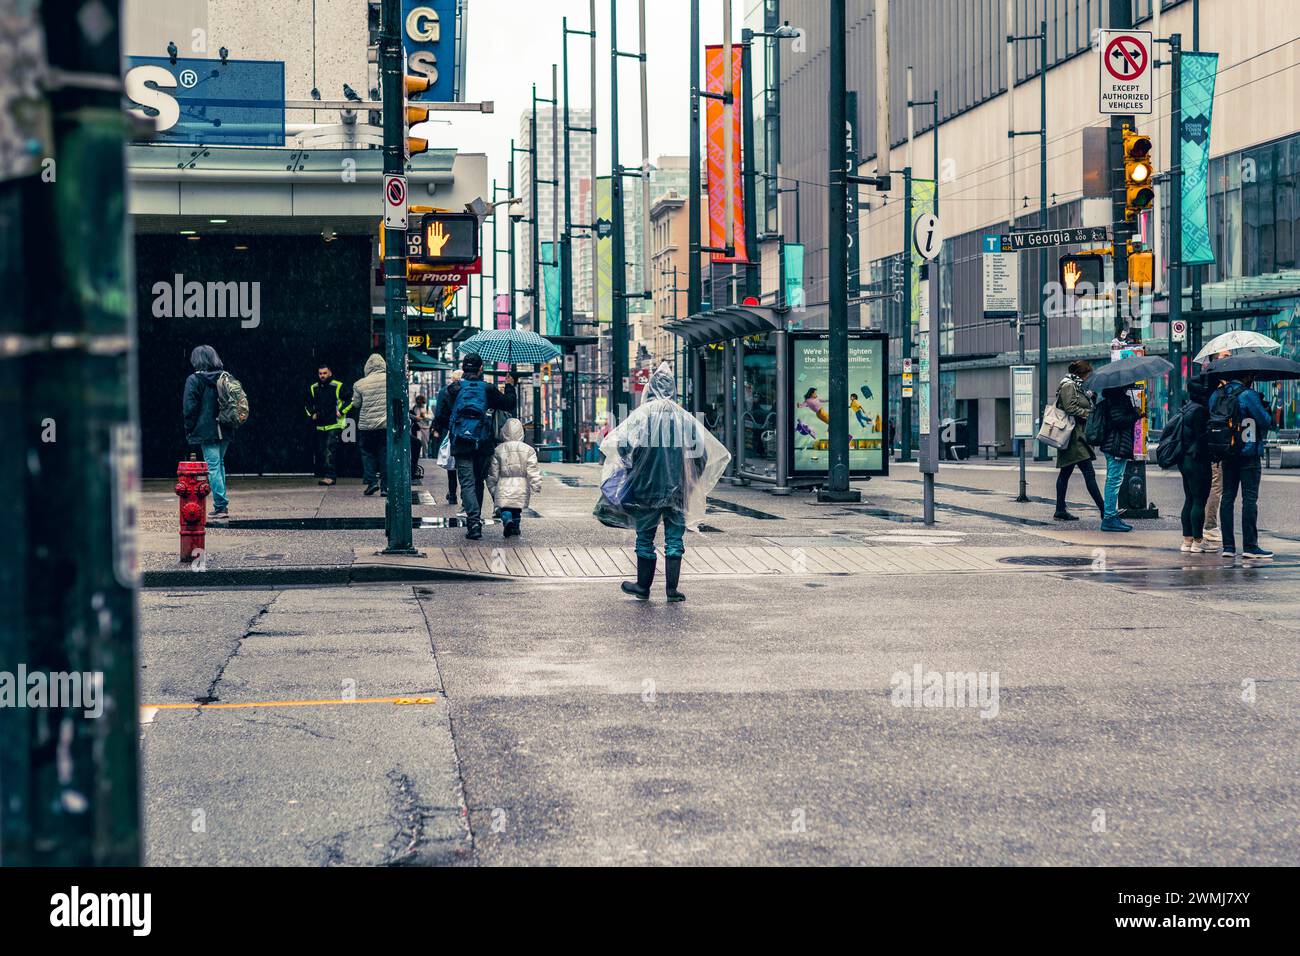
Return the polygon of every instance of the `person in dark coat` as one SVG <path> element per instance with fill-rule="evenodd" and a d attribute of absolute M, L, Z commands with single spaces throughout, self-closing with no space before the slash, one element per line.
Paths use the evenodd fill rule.
<path fill-rule="evenodd" d="M 1134 459 L 1134 440 L 1135 426 L 1142 414 L 1133 403 L 1127 386 L 1105 389 L 1094 413 L 1104 415 L 1104 434 L 1099 446 L 1106 459 L 1107 465 L 1104 495 L 1104 512 L 1101 531 L 1128 532 L 1132 527 L 1118 517 L 1118 497 L 1129 460 Z"/>
<path fill-rule="evenodd" d="M 1182 412 L 1181 439 L 1183 451 L 1179 466 L 1184 492 L 1184 502 L 1181 512 L 1183 542 L 1180 551 L 1195 553 L 1213 553 L 1219 550 L 1217 546 L 1204 540 L 1204 528 L 1206 509 L 1212 482 L 1211 460 L 1207 446 L 1208 422 L 1209 418 L 1208 401 L 1213 389 L 1212 384 L 1203 374 L 1188 382 L 1188 400 Z"/>
<path fill-rule="evenodd" d="M 1096 457 L 1093 449 L 1084 436 L 1086 422 L 1093 409 L 1091 394 L 1084 386 L 1084 380 L 1093 373 L 1091 364 L 1084 359 L 1069 364 L 1067 376 L 1059 383 L 1056 398 L 1057 407 L 1075 418 L 1076 423 L 1068 444 L 1057 452 L 1056 464 L 1059 470 L 1056 486 L 1056 510 L 1053 518 L 1060 521 L 1078 520 L 1067 510 L 1066 496 L 1071 475 L 1077 469 L 1083 476 L 1088 491 L 1103 517 L 1105 510 L 1102 496 L 1098 486 L 1093 465 Z"/>
<path fill-rule="evenodd" d="M 462 505 L 466 516 L 467 528 L 466 538 L 470 540 L 482 539 L 481 508 L 486 478 L 496 444 L 496 428 L 489 428 L 483 440 L 471 442 L 452 434 L 451 452 L 455 459 Z M 463 378 L 444 389 L 439 398 L 433 429 L 439 435 L 447 434 L 454 423 L 457 402 L 463 390 L 477 387 L 483 379 L 483 361 L 477 354 L 468 354 L 462 361 Z M 494 387 L 486 387 L 486 401 L 489 417 L 492 411 L 503 411 L 513 416 L 517 403 L 515 379 L 510 376 L 504 392 Z"/>
<path fill-rule="evenodd" d="M 219 406 L 217 383 L 223 372 L 223 365 L 214 348 L 207 345 L 199 345 L 192 351 L 190 359 L 193 370 L 185 382 L 183 393 L 183 416 L 187 442 L 199 448 L 208 468 L 208 480 L 212 493 L 212 511 L 210 518 L 218 520 L 228 518 L 228 501 L 224 459 L 229 443 L 229 436 L 225 435 L 218 418 Z"/>

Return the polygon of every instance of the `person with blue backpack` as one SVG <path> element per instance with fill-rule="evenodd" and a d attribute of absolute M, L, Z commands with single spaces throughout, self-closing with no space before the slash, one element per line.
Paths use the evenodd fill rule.
<path fill-rule="evenodd" d="M 1219 516 L 1222 535 L 1222 556 L 1230 560 L 1235 560 L 1234 508 L 1239 488 L 1242 498 L 1243 559 L 1264 560 L 1273 558 L 1273 553 L 1259 546 L 1257 525 L 1258 495 L 1262 473 L 1261 462 L 1265 439 L 1273 419 L 1261 395 L 1253 389 L 1254 376 L 1247 374 L 1235 374 L 1216 390 L 1210 401 L 1207 443 L 1212 458 L 1221 462 L 1223 487 Z"/>
<path fill-rule="evenodd" d="M 515 378 L 510 376 L 504 392 L 487 384 L 483 378 L 483 363 L 480 355 L 468 354 L 462 361 L 462 379 L 449 385 L 440 395 L 434 425 L 436 434 L 449 436 L 460 488 L 462 506 L 466 516 L 468 540 L 481 540 L 483 526 L 481 511 L 485 485 L 496 442 L 492 412 L 501 411 L 513 415 L 517 404 Z"/>

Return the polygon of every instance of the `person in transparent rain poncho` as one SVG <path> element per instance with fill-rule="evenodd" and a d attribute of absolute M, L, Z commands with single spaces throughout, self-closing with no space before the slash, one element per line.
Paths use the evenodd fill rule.
<path fill-rule="evenodd" d="M 724 445 L 696 418 L 675 401 L 675 380 L 671 367 L 665 362 L 653 373 L 644 390 L 639 406 L 602 440 L 600 448 L 603 455 L 602 492 L 609 503 L 626 513 L 636 531 L 637 582 L 624 582 L 621 589 L 643 601 L 648 599 L 656 568 L 656 536 L 659 525 L 663 524 L 667 600 L 684 601 L 678 586 L 684 549 L 683 535 L 687 527 L 696 530 L 705 510 L 707 497 L 720 479 L 731 457 Z"/>

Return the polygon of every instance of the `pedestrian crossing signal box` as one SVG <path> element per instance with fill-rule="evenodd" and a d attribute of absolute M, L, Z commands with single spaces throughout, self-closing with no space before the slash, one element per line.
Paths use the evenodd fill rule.
<path fill-rule="evenodd" d="M 474 213 L 458 213 L 434 212 L 424 214 L 421 219 L 421 253 L 418 260 L 421 264 L 437 266 L 474 263 L 479 257 L 479 219 Z"/>
<path fill-rule="evenodd" d="M 1105 262 L 1106 254 L 1098 252 L 1062 255 L 1059 262 L 1059 280 L 1063 290 L 1070 295 L 1101 295 L 1105 288 Z"/>

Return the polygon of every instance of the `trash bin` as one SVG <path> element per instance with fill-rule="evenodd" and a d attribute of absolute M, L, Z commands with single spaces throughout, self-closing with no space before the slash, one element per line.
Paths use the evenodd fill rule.
<path fill-rule="evenodd" d="M 965 460 L 969 458 L 970 453 L 968 432 L 969 428 L 967 419 L 954 419 L 950 417 L 940 420 L 940 436 L 943 458 L 950 460 Z"/>

